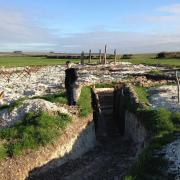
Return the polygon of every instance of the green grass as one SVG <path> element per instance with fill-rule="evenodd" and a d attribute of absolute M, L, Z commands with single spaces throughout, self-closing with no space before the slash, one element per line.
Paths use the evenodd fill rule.
<path fill-rule="evenodd" d="M 0 65 L 3 66 L 7 67 L 11 67 L 15 66 L 13 67 L 28 66 L 38 66 L 53 65 L 66 64 L 64 63 L 68 60 L 66 59 L 48 59 L 44 57 L 12 57 L 8 56 L 10 57 L 0 57 Z M 73 60 L 69 60 L 75 63 L 81 62 L 78 60 L 80 59 L 71 59 Z"/>
<path fill-rule="evenodd" d="M 158 75 L 162 75 L 163 73 L 159 70 L 150 70 L 152 71 L 148 72 L 148 74 Z"/>
<path fill-rule="evenodd" d="M 150 141 L 146 147 L 140 155 L 138 159 L 138 161 L 131 169 L 128 175 L 133 180 L 150 180 L 154 179 L 161 180 L 159 179 L 169 180 L 169 177 L 164 176 L 163 169 L 164 168 L 166 168 L 167 160 L 166 161 L 162 155 L 155 156 L 156 152 L 162 150 L 163 146 L 177 139 L 174 135 L 175 132 L 180 132 L 180 127 L 175 124 L 180 122 L 180 118 L 179 114 L 173 115 L 175 114 L 170 112 L 165 109 L 158 109 L 154 110 L 150 109 L 138 109 L 136 113 L 139 119 L 141 119 L 142 124 L 143 124 L 151 136 L 151 140 Z"/>
<path fill-rule="evenodd" d="M 149 96 L 146 89 L 144 88 L 139 87 L 135 87 L 136 92 L 140 101 L 140 105 L 133 108 L 128 108 L 134 113 L 135 113 L 139 120 L 140 120 L 151 137 L 150 141 L 146 147 L 140 155 L 138 161 L 132 168 L 129 173 L 127 177 L 123 178 L 126 180 L 130 179 L 133 180 L 151 180 L 155 179 L 159 180 L 161 179 L 168 180 L 168 177 L 165 177 L 163 172 L 162 174 L 162 168 L 166 168 L 166 161 L 161 155 L 157 156 L 153 155 L 158 151 L 161 150 L 163 146 L 171 142 L 177 138 L 174 135 L 175 132 L 180 132 L 180 113 L 173 113 L 163 108 L 153 109 L 148 106 L 144 105 L 144 104 L 148 103 L 148 96 Z"/>
<path fill-rule="evenodd" d="M 158 64 L 159 66 L 174 67 L 180 67 L 180 60 L 175 58 L 171 58 L 159 59 L 155 59 L 156 55 L 157 54 L 141 54 L 137 55 L 133 55 L 132 59 L 127 59 L 122 61 L 130 62 L 134 64 L 138 64 L 151 65 L 156 66 Z"/>
<path fill-rule="evenodd" d="M 113 82 L 111 83 L 100 83 L 95 85 L 96 88 L 114 88 L 117 83 L 118 82 Z"/>
<path fill-rule="evenodd" d="M 143 87 L 137 86 L 134 87 L 136 92 L 138 96 L 139 101 L 145 105 L 145 106 L 149 106 L 149 99 L 148 101 L 149 94 L 147 89 Z"/>
<path fill-rule="evenodd" d="M 10 112 L 14 110 L 16 108 L 20 107 L 27 98 L 21 98 L 17 100 L 10 104 L 11 105 L 5 104 L 0 107 L 0 110 L 6 109 Z"/>
<path fill-rule="evenodd" d="M 138 117 L 142 122 L 146 129 L 154 135 L 156 135 L 163 132 L 168 131 L 170 131 L 174 129 L 174 127 L 171 116 L 172 114 L 171 112 L 167 111 L 168 110 L 161 108 L 157 108 L 159 109 L 138 109 L 136 113 Z"/>
<path fill-rule="evenodd" d="M 83 88 L 82 88 L 80 97 L 77 103 L 78 107 L 79 105 L 80 111 L 80 115 L 81 117 L 85 117 L 89 115 L 92 111 L 91 102 L 91 91 L 90 87 L 85 87 Z"/>
<path fill-rule="evenodd" d="M 28 56 L 23 57 L 19 57 L 3 56 L 5 57 L 0 57 L 0 65 L 3 66 L 10 67 L 15 66 L 13 67 L 22 66 L 39 66 L 52 65 L 65 64 L 66 61 L 70 59 L 48 59 L 44 57 L 26 57 Z M 157 54 L 134 54 L 131 59 L 126 59 L 122 60 L 127 62 L 127 61 L 132 63 L 135 64 L 155 65 L 157 65 L 157 63 L 161 66 L 176 67 L 180 67 L 180 60 L 178 59 L 173 58 L 169 59 L 168 58 L 164 59 L 155 59 L 156 55 Z M 75 63 L 79 63 L 81 61 L 78 59 L 71 59 L 69 60 Z M 95 60 L 93 59 L 91 63 L 92 64 L 96 64 L 98 60 L 99 59 Z M 106 61 L 112 61 L 112 59 L 110 59 Z M 118 61 L 122 61 L 120 58 Z M 120 57 L 122 56 L 117 56 Z"/>
<path fill-rule="evenodd" d="M 139 159 L 135 166 L 131 169 L 131 173 L 132 180 L 159 180 L 163 179 L 164 180 L 169 180 L 169 176 L 168 178 L 163 171 L 163 168 L 166 167 L 167 163 L 167 161 L 161 156 L 155 156 L 155 154 L 156 152 L 161 150 L 163 146 L 175 140 L 173 134 L 174 133 L 166 133 L 168 134 L 164 134 L 159 137 L 154 138 L 149 145 L 145 148 L 143 152 L 139 157 Z"/>
<path fill-rule="evenodd" d="M 64 114 L 60 114 L 56 116 L 51 116 L 44 112 L 41 112 L 34 114 L 30 112 L 26 116 L 23 121 L 18 122 L 13 126 L 8 128 L 0 129 L 0 159 L 5 159 L 3 158 L 15 156 L 22 154 L 26 149 L 36 149 L 40 146 L 42 146 L 50 142 L 63 132 L 63 130 L 66 126 L 71 120 L 70 117 Z M 91 91 L 90 87 L 84 87 L 81 92 L 80 98 L 78 102 L 78 105 L 80 109 L 80 117 L 85 117 L 89 115 L 92 111 L 91 104 Z M 40 98 L 54 103 L 58 103 L 62 104 L 67 103 L 67 99 L 65 93 L 66 92 L 60 92 L 55 94 L 39 97 L 33 97 L 36 98 Z M 15 107 L 19 107 L 25 99 L 23 98 L 16 101 L 9 106 L 5 106 L 2 108 L 7 108 L 11 112 Z"/>
<path fill-rule="evenodd" d="M 71 120 L 69 116 L 64 114 L 60 114 L 55 116 L 50 116 L 46 113 L 44 112 L 40 112 L 36 114 L 30 113 L 27 114 L 24 120 L 17 123 L 12 127 L 7 128 L 3 129 L 0 129 L 0 136 L 1 140 L 5 140 L 7 142 L 5 143 L 0 145 L 0 159 L 2 159 L 6 156 L 10 157 L 19 155 L 23 153 L 23 150 L 30 149 L 35 149 L 41 146 L 45 145 L 50 142 L 63 132 L 63 130 L 66 126 Z"/>
<path fill-rule="evenodd" d="M 172 119 L 173 123 L 177 126 L 176 127 L 180 128 L 180 112 L 175 112 L 177 113 L 173 113 L 172 115 Z"/>
<path fill-rule="evenodd" d="M 64 92 L 59 92 L 51 95 L 39 96 L 31 98 L 33 99 L 43 99 L 47 101 L 49 101 L 53 103 L 66 104 L 67 104 L 67 100 L 66 93 Z"/>

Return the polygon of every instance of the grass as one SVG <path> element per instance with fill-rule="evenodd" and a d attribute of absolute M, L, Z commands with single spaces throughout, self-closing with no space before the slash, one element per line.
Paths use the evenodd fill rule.
<path fill-rule="evenodd" d="M 96 88 L 114 88 L 117 83 L 118 82 L 113 82 L 111 83 L 100 83 L 95 85 Z"/>
<path fill-rule="evenodd" d="M 29 57 L 27 56 L 21 57 L 3 56 L 5 57 L 0 57 L 0 64 L 1 66 L 10 67 L 15 66 L 13 67 L 22 66 L 37 66 L 54 65 L 58 65 L 65 64 L 66 61 L 70 59 L 48 59 L 44 57 Z M 180 67 L 180 60 L 178 59 L 173 58 L 169 59 L 168 58 L 164 59 L 155 59 L 156 55 L 157 54 L 134 54 L 131 59 L 123 59 L 125 60 L 120 59 L 120 55 L 118 61 L 126 61 L 130 62 L 134 64 L 141 64 L 150 65 L 154 65 L 156 66 L 157 64 L 161 66 L 176 67 Z M 78 59 L 71 59 L 69 60 L 75 63 L 79 63 L 81 61 Z M 91 63 L 92 64 L 96 64 L 99 60 L 93 59 Z M 112 59 L 110 59 L 106 61 L 112 61 Z"/>
<path fill-rule="evenodd" d="M 167 162 L 161 155 L 155 156 L 155 152 L 160 151 L 164 145 L 165 145 L 171 142 L 177 138 L 174 135 L 175 132 L 180 132 L 180 113 L 173 113 L 164 109 L 161 108 L 157 109 L 152 109 L 149 107 L 145 106 L 141 106 L 139 107 L 135 107 L 135 112 L 137 116 L 140 120 L 151 136 L 151 139 L 149 143 L 140 155 L 138 159 L 138 161 L 132 168 L 128 174 L 129 175 L 124 178 L 126 180 L 159 180 L 161 179 L 168 180 L 169 177 L 166 177 L 163 172 L 162 174 L 162 169 L 166 167 Z M 145 104 L 143 103 L 148 103 L 148 95 L 145 88 L 136 87 L 135 89 L 140 101 L 140 103 Z"/>
<path fill-rule="evenodd" d="M 138 64 L 151 65 L 156 66 L 158 63 L 158 66 L 174 67 L 180 67 L 180 60 L 175 58 L 167 58 L 159 59 L 155 59 L 156 55 L 157 54 L 139 54 L 135 55 L 132 55 L 134 56 L 130 59 L 123 60 L 123 61 L 130 62 L 133 64 Z"/>
<path fill-rule="evenodd" d="M 31 98 L 33 99 L 43 99 L 47 101 L 49 101 L 53 103 L 63 104 L 67 104 L 67 102 L 66 93 L 64 92 L 59 92 L 51 95 L 39 96 Z"/>
<path fill-rule="evenodd" d="M 0 57 L 0 64 L 1 66 L 10 67 L 15 66 L 13 67 L 30 66 L 38 66 L 53 65 L 66 64 L 64 63 L 68 60 L 66 59 L 48 59 L 44 57 L 13 57 L 7 56 L 5 57 Z M 77 63 L 81 61 L 78 59 L 71 59 L 73 60 L 69 60 L 75 63 Z"/>
<path fill-rule="evenodd" d="M 149 94 L 146 88 L 138 86 L 135 86 L 135 90 L 138 96 L 139 101 L 144 104 L 144 105 L 149 106 L 149 99 L 148 101 Z"/>
<path fill-rule="evenodd" d="M 68 115 L 60 114 L 55 116 L 51 116 L 44 112 L 39 112 L 35 114 L 31 112 L 29 112 L 22 121 L 18 122 L 13 126 L 8 128 L 0 129 L 0 159 L 3 159 L 7 157 L 17 156 L 23 154 L 24 150 L 31 149 L 36 149 L 41 146 L 45 145 L 50 142 L 63 132 L 63 130 L 70 121 L 71 123 L 71 119 Z M 85 117 L 89 115 L 92 111 L 91 104 L 91 91 L 90 87 L 84 87 L 81 92 L 80 98 L 78 102 L 78 105 L 80 109 L 80 117 Z M 41 97 L 34 97 L 37 98 L 41 98 L 51 102 L 60 103 L 67 103 L 65 92 L 60 92 L 53 95 L 49 95 Z M 11 112 L 15 107 L 19 107 L 23 103 L 24 99 L 16 100 L 12 105 L 3 107 L 8 109 Z"/>
<path fill-rule="evenodd" d="M 89 115 L 92 111 L 91 102 L 91 91 L 90 87 L 86 87 L 82 88 L 80 97 L 77 103 L 78 107 L 79 105 L 80 111 L 80 117 L 85 117 Z"/>
<path fill-rule="evenodd" d="M 0 107 L 0 110 L 6 109 L 10 112 L 14 110 L 14 108 L 16 108 L 20 107 L 27 98 L 21 98 L 17 100 L 10 104 L 11 105 L 5 104 Z"/>
<path fill-rule="evenodd" d="M 159 70 L 150 70 L 152 71 L 148 72 L 148 74 L 157 75 L 163 75 L 163 73 Z"/>
<path fill-rule="evenodd" d="M 163 146 L 175 140 L 173 134 L 174 133 L 165 133 L 158 137 L 155 137 L 148 146 L 144 149 L 143 153 L 139 156 L 139 159 L 137 163 L 131 170 L 131 176 L 132 180 L 161 180 L 161 179 L 165 180 L 169 180 L 169 176 L 168 178 L 163 171 L 163 168 L 165 168 L 167 164 L 167 162 L 163 157 L 159 156 L 155 156 L 155 154 L 156 152 L 161 150 Z"/>
<path fill-rule="evenodd" d="M 160 133 L 160 132 L 169 131 L 173 130 L 174 127 L 171 116 L 172 114 L 171 112 L 167 111 L 168 110 L 161 108 L 157 108 L 159 109 L 138 109 L 136 114 L 143 123 L 146 129 L 154 135 L 156 135 Z"/>
<path fill-rule="evenodd" d="M 28 113 L 24 119 L 24 120 L 17 123 L 12 127 L 7 128 L 3 129 L 0 129 L 0 136 L 1 140 L 5 140 L 5 143 L 0 145 L 0 159 L 2 159 L 8 156 L 10 157 L 19 155 L 23 153 L 23 150 L 30 149 L 35 149 L 41 146 L 45 145 L 50 142 L 63 132 L 63 130 L 66 126 L 71 120 L 69 116 L 64 114 L 60 114 L 55 116 L 50 116 L 46 113 L 44 112 L 40 112 L 36 114 L 32 113 Z"/>

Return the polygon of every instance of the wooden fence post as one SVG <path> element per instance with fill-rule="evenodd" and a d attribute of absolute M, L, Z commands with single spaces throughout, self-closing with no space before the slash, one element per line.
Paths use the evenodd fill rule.
<path fill-rule="evenodd" d="M 101 49 L 99 49 L 99 50 L 99 64 L 103 63 L 102 62 L 101 51 Z"/>
<path fill-rule="evenodd" d="M 117 57 L 117 53 L 115 48 L 114 53 L 114 64 L 116 64 Z"/>
<path fill-rule="evenodd" d="M 176 76 L 177 90 L 178 104 L 180 101 L 180 87 L 178 75 L 177 71 L 175 71 Z"/>
<path fill-rule="evenodd" d="M 91 48 L 89 51 L 89 63 L 91 63 Z"/>
<path fill-rule="evenodd" d="M 84 65 L 84 51 L 82 51 L 81 56 L 81 65 Z"/>
<path fill-rule="evenodd" d="M 107 62 L 107 45 L 105 45 L 104 60 L 104 64 L 108 63 Z"/>

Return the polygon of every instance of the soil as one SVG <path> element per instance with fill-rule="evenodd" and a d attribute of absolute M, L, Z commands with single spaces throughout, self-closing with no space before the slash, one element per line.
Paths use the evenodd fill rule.
<path fill-rule="evenodd" d="M 135 161 L 136 155 L 136 146 L 130 141 L 118 135 L 114 137 L 104 137 L 99 138 L 98 145 L 91 151 L 87 153 L 80 158 L 70 161 L 59 167 L 54 168 L 47 171 L 41 174 L 29 176 L 28 180 L 102 180 L 121 180 Z"/>

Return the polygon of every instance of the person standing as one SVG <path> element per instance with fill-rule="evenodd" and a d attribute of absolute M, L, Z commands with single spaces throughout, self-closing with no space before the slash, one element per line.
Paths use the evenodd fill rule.
<path fill-rule="evenodd" d="M 78 78 L 76 69 L 71 67 L 72 65 L 69 60 L 68 62 L 67 60 L 66 65 L 67 69 L 65 71 L 65 85 L 66 93 L 68 101 L 68 105 L 71 106 L 75 106 L 76 104 L 76 102 L 74 98 L 74 94 L 75 90 L 76 82 Z"/>

